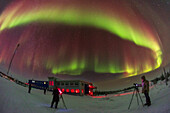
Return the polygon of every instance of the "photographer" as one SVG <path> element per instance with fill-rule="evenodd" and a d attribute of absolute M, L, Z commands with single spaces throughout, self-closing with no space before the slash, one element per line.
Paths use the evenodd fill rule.
<path fill-rule="evenodd" d="M 59 87 L 55 87 L 53 90 L 53 98 L 51 104 L 51 109 L 53 107 L 54 101 L 55 103 L 55 108 L 57 109 L 58 104 L 59 100 L 59 93 L 60 95 L 58 88 Z"/>
<path fill-rule="evenodd" d="M 146 80 L 145 76 L 143 76 L 141 77 L 142 83 L 143 84 L 138 84 L 139 87 L 142 87 L 142 94 L 143 92 L 146 98 L 146 103 L 144 105 L 150 106 L 151 104 L 150 98 L 149 95 L 149 82 L 150 81 Z"/>

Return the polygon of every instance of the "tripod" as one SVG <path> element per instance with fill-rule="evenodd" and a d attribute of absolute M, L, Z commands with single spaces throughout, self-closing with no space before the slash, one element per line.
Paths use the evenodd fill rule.
<path fill-rule="evenodd" d="M 137 86 L 134 86 L 134 89 L 132 97 L 128 108 L 129 110 L 131 105 L 135 92 L 136 94 L 136 95 L 138 106 L 139 104 L 139 102 L 138 95 L 140 99 L 143 106 L 144 106 L 143 103 L 142 99 L 140 95 L 139 90 Z"/>
<path fill-rule="evenodd" d="M 61 93 L 61 98 L 64 106 L 65 108 L 66 109 L 67 109 L 66 105 L 64 101 L 64 99 Z"/>

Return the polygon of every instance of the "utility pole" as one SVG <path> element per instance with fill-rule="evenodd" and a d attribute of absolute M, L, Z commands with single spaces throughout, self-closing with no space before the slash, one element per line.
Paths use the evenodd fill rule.
<path fill-rule="evenodd" d="M 17 44 L 17 46 L 14 52 L 12 57 L 8 68 L 7 75 L 9 74 L 10 68 L 13 60 L 16 52 L 18 48 L 20 45 L 21 44 Z"/>

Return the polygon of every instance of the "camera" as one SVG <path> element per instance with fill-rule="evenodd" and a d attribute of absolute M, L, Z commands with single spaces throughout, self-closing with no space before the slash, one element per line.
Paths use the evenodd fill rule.
<path fill-rule="evenodd" d="M 136 87 L 138 87 L 138 84 L 136 83 L 132 84 Z"/>

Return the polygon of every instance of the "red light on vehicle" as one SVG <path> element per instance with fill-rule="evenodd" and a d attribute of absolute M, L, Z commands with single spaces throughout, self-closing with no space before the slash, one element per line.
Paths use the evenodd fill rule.
<path fill-rule="evenodd" d="M 49 85 L 52 86 L 54 86 L 54 81 L 49 81 Z"/>
<path fill-rule="evenodd" d="M 80 90 L 78 89 L 76 89 L 76 93 L 80 93 Z"/>
<path fill-rule="evenodd" d="M 66 89 L 62 89 L 62 92 L 66 91 L 64 90 Z"/>
<path fill-rule="evenodd" d="M 91 89 L 95 87 L 91 85 L 89 85 L 89 89 L 90 87 Z"/>
<path fill-rule="evenodd" d="M 52 81 L 52 86 L 54 86 L 54 81 Z"/>
<path fill-rule="evenodd" d="M 49 81 L 49 85 L 51 86 L 51 81 Z"/>
<path fill-rule="evenodd" d="M 83 94 L 84 92 L 83 88 L 82 90 L 81 90 Z"/>
<path fill-rule="evenodd" d="M 66 92 L 69 92 L 69 89 L 66 89 Z"/>
<path fill-rule="evenodd" d="M 74 89 L 71 89 L 71 93 L 74 93 L 75 92 Z"/>
<path fill-rule="evenodd" d="M 90 89 L 89 91 L 89 95 L 91 95 L 92 97 L 93 93 Z"/>
<path fill-rule="evenodd" d="M 89 95 L 91 95 L 92 97 L 93 93 L 94 92 L 89 91 Z"/>

